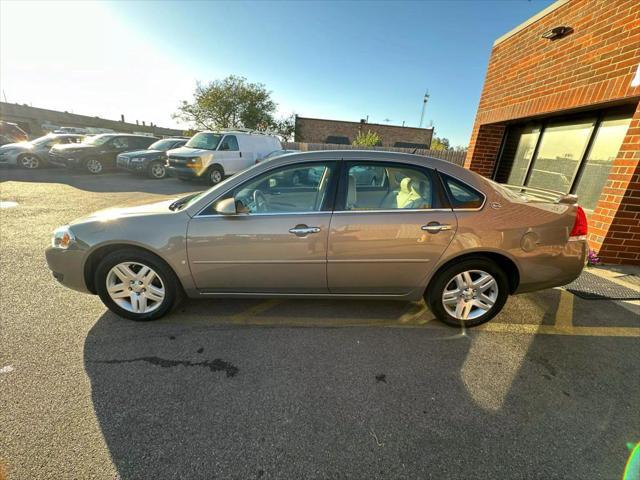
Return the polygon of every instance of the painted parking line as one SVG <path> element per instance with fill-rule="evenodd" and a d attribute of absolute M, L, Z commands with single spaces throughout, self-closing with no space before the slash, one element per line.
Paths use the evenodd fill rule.
<path fill-rule="evenodd" d="M 504 333 L 534 334 L 555 335 L 593 336 L 612 337 L 640 337 L 640 327 L 577 327 L 575 326 L 558 328 L 557 326 L 545 325 L 523 324 L 493 323 L 489 323 L 476 327 L 472 330 L 477 331 Z"/>

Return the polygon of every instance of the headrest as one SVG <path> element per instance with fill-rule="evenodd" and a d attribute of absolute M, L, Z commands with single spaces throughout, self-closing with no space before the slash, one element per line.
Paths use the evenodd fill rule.
<path fill-rule="evenodd" d="M 406 193 L 410 193 L 411 191 L 411 187 L 412 179 L 408 177 L 404 177 L 406 178 L 403 178 L 400 184 L 400 191 Z"/>

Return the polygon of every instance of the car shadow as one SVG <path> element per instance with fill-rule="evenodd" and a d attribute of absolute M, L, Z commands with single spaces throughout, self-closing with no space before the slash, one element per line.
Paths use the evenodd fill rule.
<path fill-rule="evenodd" d="M 637 339 L 625 338 L 503 334 L 452 329 L 433 321 L 422 305 L 384 302 L 275 301 L 220 300 L 188 303 L 182 310 L 154 323 L 127 322 L 106 311 L 97 321 L 85 341 L 84 366 L 91 383 L 95 413 L 120 479 L 163 478 L 488 478 L 517 476 L 521 478 L 619 478 L 627 455 L 625 444 L 639 436 L 640 426 L 632 408 L 640 402 L 639 374 L 623 369 L 631 355 L 638 353 Z M 530 295 L 500 315 L 534 315 L 559 309 L 561 292 L 551 289 L 541 296 Z M 600 366 L 606 366 L 607 375 L 601 375 Z M 548 322 L 544 313 L 537 322 Z"/>
<path fill-rule="evenodd" d="M 126 172 L 111 171 L 98 175 L 92 175 L 88 173 L 72 171 L 62 168 L 51 167 L 35 170 L 27 170 L 2 166 L 0 170 L 0 183 L 5 181 L 43 183 L 52 183 L 65 184 L 80 190 L 99 193 L 136 192 L 171 195 L 206 190 L 209 186 L 203 182 L 184 182 L 174 178 L 168 178 L 160 180 L 151 179 L 145 176 L 130 174 Z"/>

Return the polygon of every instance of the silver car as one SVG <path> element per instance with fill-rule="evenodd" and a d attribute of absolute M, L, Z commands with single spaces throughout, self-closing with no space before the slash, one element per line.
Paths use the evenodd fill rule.
<path fill-rule="evenodd" d="M 7 144 L 0 146 L 0 164 L 17 165 L 23 168 L 30 169 L 35 169 L 43 167 L 47 165 L 50 157 L 49 152 L 54 145 L 79 143 L 83 140 L 83 135 L 69 134 L 49 134 L 33 140 L 25 142 Z"/>
<path fill-rule="evenodd" d="M 490 320 L 501 310 L 509 295 L 566 284 L 579 276 L 587 258 L 586 218 L 574 197 L 512 190 L 455 165 L 427 157 L 393 153 L 349 150 L 312 152 L 286 155 L 254 166 L 200 194 L 132 208 L 110 209 L 75 221 L 56 230 L 46 254 L 49 267 L 60 282 L 73 289 L 99 295 L 106 306 L 120 316 L 136 320 L 152 320 L 167 314 L 182 298 L 253 297 L 388 299 L 415 301 L 424 298 L 435 315 L 447 324 L 474 326 Z M 305 183 L 292 183 L 290 173 L 313 170 Z M 375 172 L 376 181 L 357 181 L 364 171 Z"/>

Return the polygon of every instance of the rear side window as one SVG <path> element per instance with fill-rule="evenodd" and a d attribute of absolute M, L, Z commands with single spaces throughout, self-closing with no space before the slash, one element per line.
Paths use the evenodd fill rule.
<path fill-rule="evenodd" d="M 442 175 L 443 180 L 445 187 L 453 208 L 460 209 L 471 209 L 480 208 L 484 201 L 484 195 L 463 182 L 446 175 Z"/>

